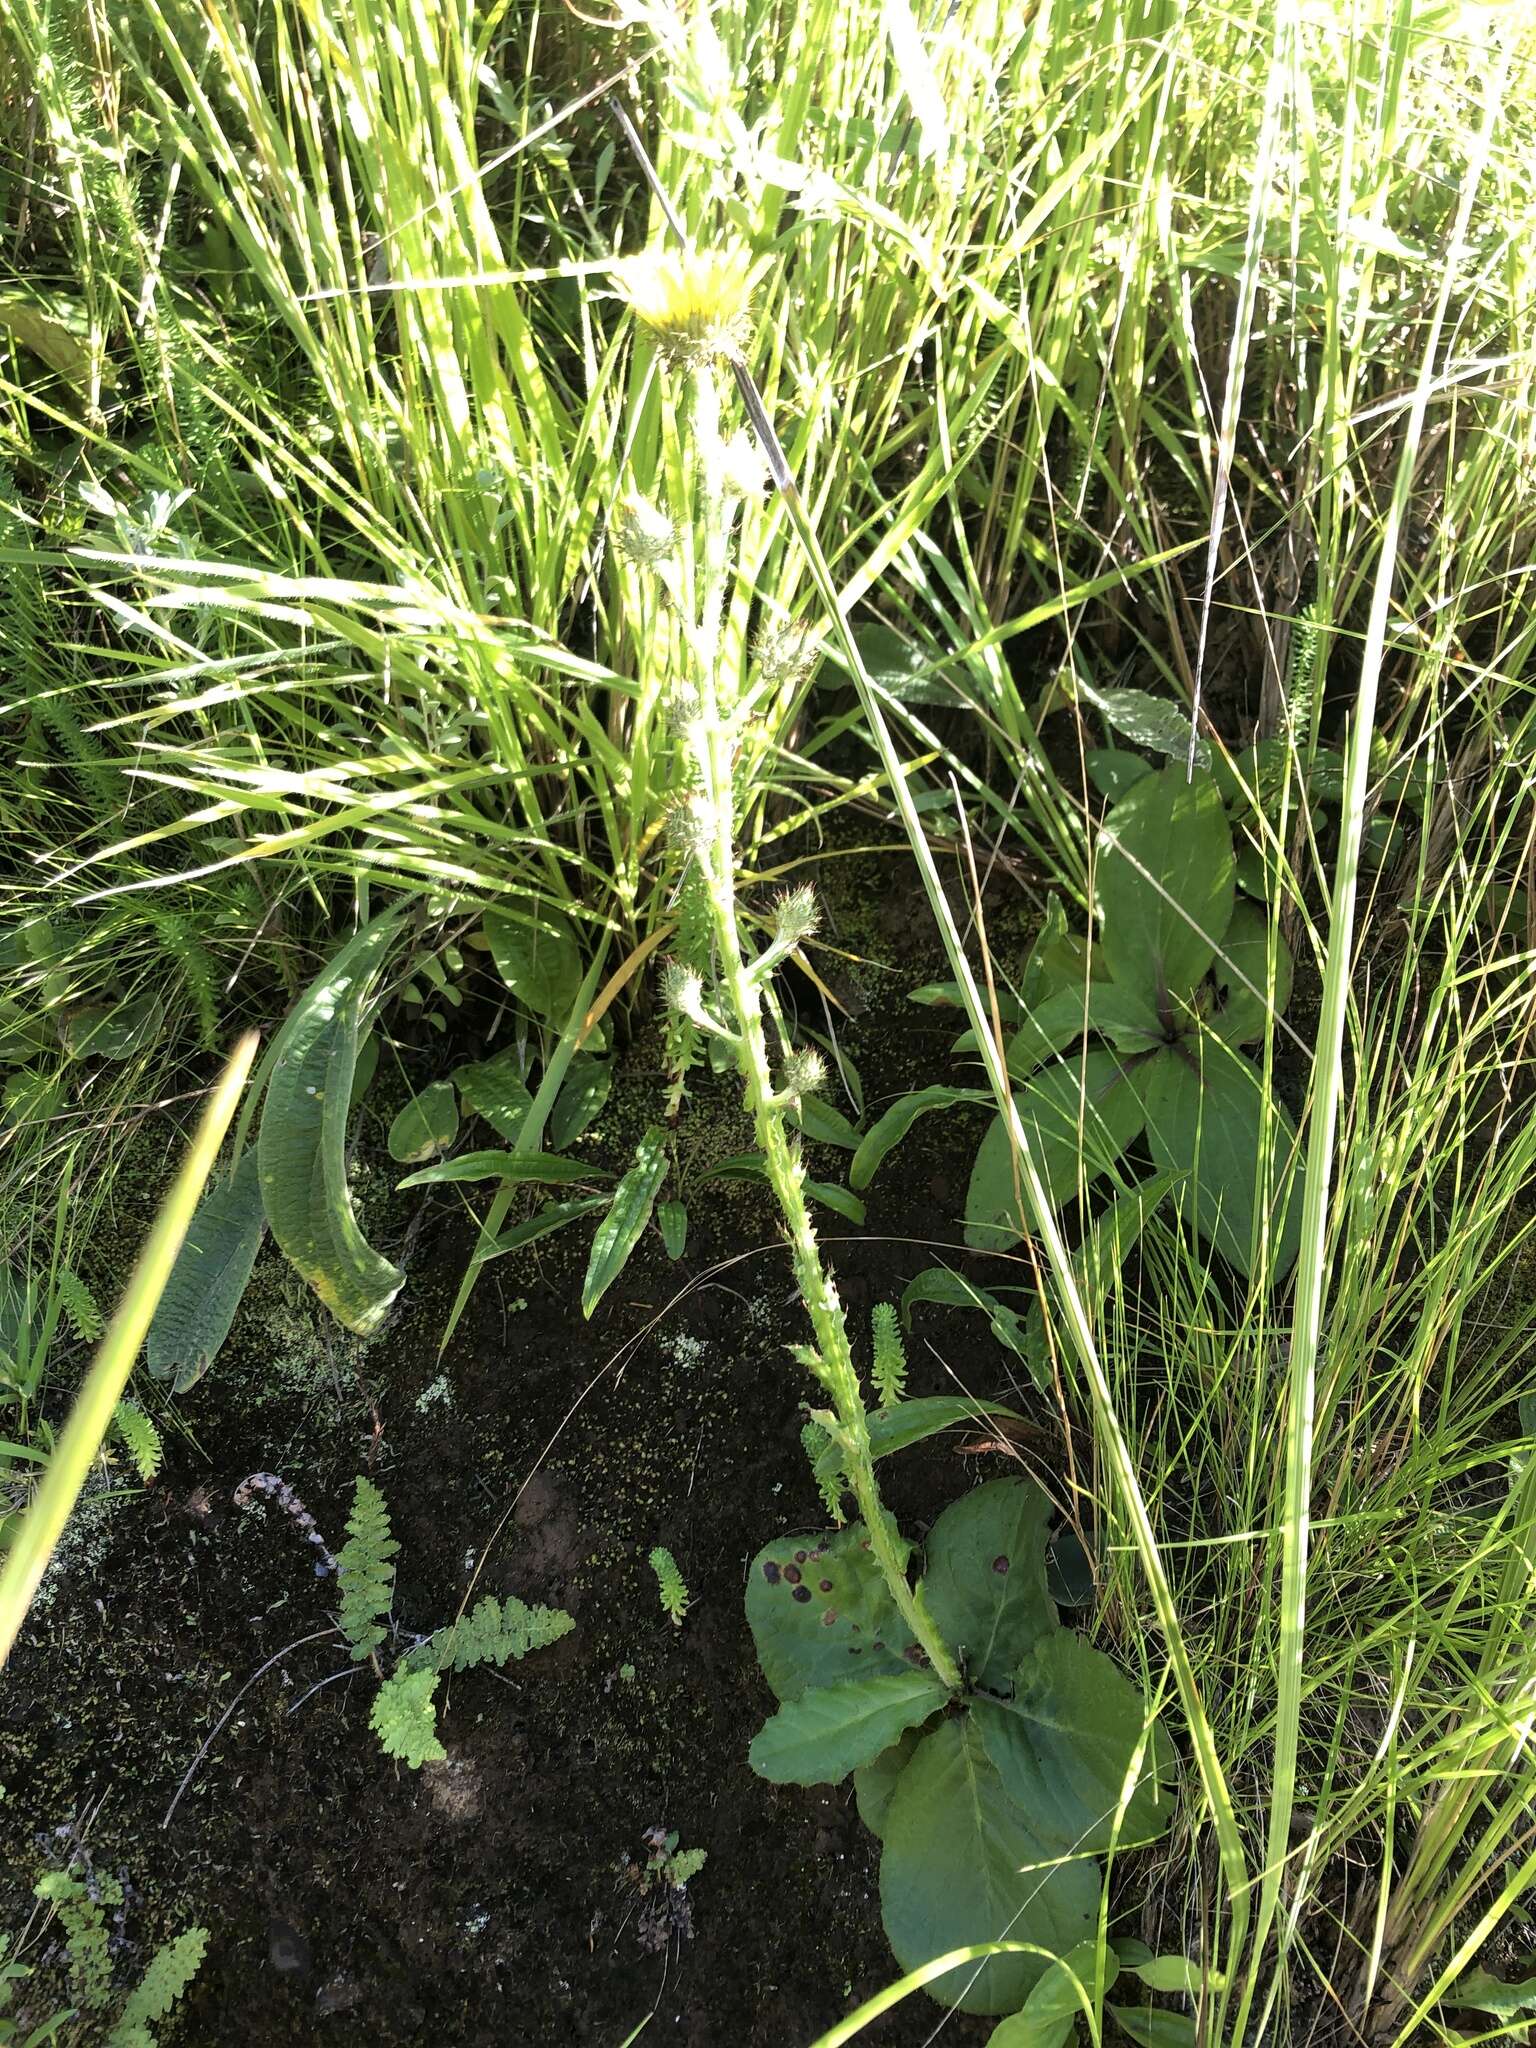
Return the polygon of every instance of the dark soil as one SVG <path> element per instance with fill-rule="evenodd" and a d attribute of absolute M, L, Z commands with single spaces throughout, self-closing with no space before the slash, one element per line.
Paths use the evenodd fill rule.
<path fill-rule="evenodd" d="M 705 1076 L 678 1129 L 690 1241 L 674 1265 L 654 1229 L 590 1324 L 577 1306 L 590 1231 L 579 1225 L 491 1268 L 444 1360 L 436 1345 L 469 1242 L 459 1190 L 429 1191 L 399 1320 L 365 1348 L 311 1323 L 269 1253 L 227 1354 L 181 1404 L 164 1483 L 102 1519 L 99 1551 L 72 1550 L 6 1672 L 0 1703 L 0 1926 L 21 1924 L 34 1878 L 82 1841 L 96 1869 L 123 1872 L 131 1891 L 119 1941 L 125 1980 L 159 1939 L 196 1920 L 212 1932 L 209 1958 L 169 2039 L 200 2043 L 623 2043 L 648 2015 L 647 2041 L 803 2044 L 898 1974 L 879 1926 L 878 1847 L 858 1822 L 849 1788 L 819 1793 L 766 1786 L 746 1766 L 747 1742 L 773 1704 L 757 1672 L 741 1601 L 749 1559 L 770 1537 L 825 1520 L 798 1440 L 807 1381 L 784 1347 L 805 1334 L 766 1195 L 748 1184 L 700 1179 L 706 1161 L 747 1146 L 734 1085 Z M 281 1472 L 338 1548 L 355 1473 L 368 1470 L 387 1496 L 401 1547 L 395 1617 L 416 1632 L 449 1620 L 473 1588 L 567 1607 L 575 1632 L 522 1663 L 444 1681 L 446 1763 L 412 1773 L 384 1758 L 367 1724 L 374 1683 L 328 1628 L 336 1592 L 278 1510 L 234 1505 L 235 1487 L 254 1469 Z M 982 1115 L 967 1111 L 923 1118 L 871 1188 L 866 1230 L 824 1213 L 829 1250 L 856 1326 L 938 1255 L 961 1263 L 956 1223 Z M 904 993 L 938 964 L 869 965 L 911 950 L 902 927 L 916 906 L 886 896 L 870 927 L 848 937 L 867 1007 L 836 1022 L 872 1109 L 907 1086 L 951 1076 L 955 1013 L 909 1006 Z M 1003 1397 L 1034 1418 L 1031 1467 L 1050 1484 L 1056 1426 L 975 1317 L 927 1307 L 915 1319 L 911 1389 Z M 660 1956 L 641 1947 L 633 1868 L 658 1825 L 709 1854 L 691 1889 L 693 1932 Z M 890 1500 L 915 1536 L 967 1484 L 1003 1470 L 1000 1453 L 949 1440 L 888 1467 Z M 641 1030 L 590 1150 L 619 1167 L 660 1098 Z M 421 1193 L 367 1204 L 395 1170 L 364 1155 L 365 1217 L 384 1249 L 401 1249 Z M 674 1551 L 695 1601 L 680 1630 L 661 1614 L 646 1554 L 658 1542 Z M 918 1994 L 868 2031 L 884 2045 L 924 2042 L 942 2015 Z M 945 2029 L 954 2044 L 984 2041 L 991 2022 L 959 2019 Z M 239 1703 L 165 1818 L 200 1746 L 239 1694 Z M 813 1171 L 843 1180 L 847 1155 L 817 1148 Z M 1002 908 L 993 941 L 1010 940 L 1022 898 Z M 47 1966 L 27 1994 L 58 1988 L 57 1968 Z"/>

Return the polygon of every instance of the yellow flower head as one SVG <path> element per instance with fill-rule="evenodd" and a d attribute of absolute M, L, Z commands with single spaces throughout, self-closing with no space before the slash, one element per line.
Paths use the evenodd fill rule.
<path fill-rule="evenodd" d="M 739 356 L 746 329 L 751 282 L 751 259 L 743 249 L 723 251 L 653 251 L 621 261 L 615 266 L 621 291 L 638 321 L 653 335 L 669 359 L 691 364 L 715 359 L 734 360 Z"/>

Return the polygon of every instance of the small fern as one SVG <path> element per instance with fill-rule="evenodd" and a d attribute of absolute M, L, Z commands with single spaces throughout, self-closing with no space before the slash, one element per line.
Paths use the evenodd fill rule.
<path fill-rule="evenodd" d="M 882 1407 L 891 1408 L 902 1399 L 905 1389 L 907 1362 L 895 1308 L 886 1302 L 872 1308 L 873 1376 Z"/>
<path fill-rule="evenodd" d="M 386 1637 L 385 1619 L 392 1605 L 395 1577 L 394 1559 L 400 1547 L 391 1532 L 387 1507 L 380 1490 L 362 1475 L 355 1482 L 353 1509 L 346 1526 L 349 1538 L 337 1559 L 341 1598 L 339 1621 L 355 1662 L 369 1659 Z"/>
<path fill-rule="evenodd" d="M 34 1887 L 35 1897 L 53 1907 L 63 1930 L 73 1994 L 85 2008 L 97 2012 L 107 2005 L 111 1991 L 111 1969 L 104 1906 L 122 1904 L 122 1889 L 111 1879 L 99 1879 L 95 1896 L 66 1869 L 47 1873 Z"/>
<path fill-rule="evenodd" d="M 113 1414 L 113 1430 L 137 1469 L 142 1483 L 148 1486 L 159 1471 L 163 1458 L 163 1442 L 157 1427 L 138 1405 L 129 1399 L 118 1401 Z"/>
<path fill-rule="evenodd" d="M 661 1606 L 676 1627 L 680 1627 L 692 1601 L 676 1561 L 668 1549 L 657 1545 L 649 1554 L 649 1563 L 657 1579 Z"/>
<path fill-rule="evenodd" d="M 91 1292 L 71 1269 L 61 1266 L 54 1273 L 53 1286 L 66 1316 L 77 1338 L 82 1342 L 95 1343 L 101 1336 L 105 1325 L 102 1313 Z"/>
<path fill-rule="evenodd" d="M 530 1607 L 512 1595 L 502 1602 L 490 1596 L 481 1599 L 470 1612 L 446 1628 L 410 1656 L 412 1666 L 457 1673 L 487 1662 L 502 1666 L 560 1639 L 574 1628 L 574 1618 L 564 1611 L 540 1606 Z"/>
<path fill-rule="evenodd" d="M 676 1888 L 684 1888 L 700 1871 L 707 1860 L 707 1851 L 701 1849 L 678 1850 L 669 1856 L 666 1868 L 667 1879 Z"/>
<path fill-rule="evenodd" d="M 437 1736 L 433 1698 L 439 1675 L 435 1670 L 402 1667 L 378 1687 L 369 1722 L 387 1755 L 403 1760 L 413 1771 L 426 1762 L 444 1761 L 447 1753 Z"/>
<path fill-rule="evenodd" d="M 155 2039 L 149 2024 L 166 2018 L 184 1994 L 205 1958 L 209 1937 L 207 1929 L 196 1925 L 161 1947 L 151 1961 L 140 1984 L 129 1997 L 116 2024 L 106 2041 L 106 2048 L 155 2048 Z"/>

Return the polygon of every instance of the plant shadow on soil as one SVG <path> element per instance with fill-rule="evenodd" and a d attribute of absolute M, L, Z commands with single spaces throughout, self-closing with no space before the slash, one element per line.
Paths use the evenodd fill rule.
<path fill-rule="evenodd" d="M 15 1653 L 0 1700 L 0 1773 L 6 1818 L 0 1925 L 19 1926 L 34 1878 L 82 1834 L 94 1864 L 130 1881 L 123 1967 L 191 1919 L 211 1928 L 211 1953 L 168 2040 L 222 2044 L 302 2042 L 619 2043 L 655 2007 L 643 2039 L 804 2043 L 898 1974 L 879 1925 L 878 1847 L 856 1818 L 851 1789 L 773 1788 L 751 1774 L 746 1745 L 773 1704 L 758 1674 L 742 1607 L 747 1563 L 770 1537 L 826 1522 L 798 1440 L 809 1382 L 784 1352 L 804 1327 L 765 1190 L 697 1176 L 700 1156 L 747 1145 L 735 1082 L 706 1080 L 679 1125 L 691 1229 L 683 1259 L 669 1263 L 654 1228 L 590 1325 L 577 1307 L 589 1231 L 557 1236 L 490 1267 L 444 1360 L 436 1345 L 469 1243 L 463 1207 L 436 1190 L 397 1322 L 365 1349 L 340 1338 L 310 1377 L 272 1370 L 281 1341 L 259 1314 L 262 1286 L 292 1306 L 292 1287 L 269 1249 L 230 1348 L 180 1406 L 186 1427 L 150 1500 L 111 1515 L 96 1554 L 66 1564 Z M 412 1774 L 383 1757 L 367 1725 L 373 1682 L 326 1629 L 335 1596 L 277 1510 L 234 1506 L 237 1483 L 258 1468 L 282 1473 L 338 1547 L 354 1474 L 367 1469 L 386 1495 L 401 1546 L 395 1617 L 419 1632 L 451 1619 L 470 1588 L 568 1607 L 576 1631 L 521 1663 L 443 1681 L 440 1726 L 449 1761 Z M 867 1228 L 819 1216 L 854 1329 L 936 1258 L 984 1272 L 959 1246 L 959 1219 L 980 1112 L 923 1118 L 871 1187 Z M 861 1073 L 872 1113 L 903 1088 L 952 1076 L 956 1012 L 912 1007 L 904 996 L 937 962 L 911 960 L 912 899 L 887 894 L 856 950 L 904 965 L 864 971 L 868 1008 L 838 1028 Z M 1021 1407 L 1048 1443 L 1055 1424 L 974 1315 L 927 1308 L 913 1330 L 911 1392 L 966 1391 Z M 709 1854 L 691 1888 L 693 1935 L 657 1956 L 638 1941 L 639 1895 L 623 1875 L 656 1825 Z M 915 1537 L 969 1484 L 1009 1468 L 954 1436 L 883 1466 L 891 1502 Z M 591 1150 L 620 1167 L 659 1095 L 639 1039 Z M 672 1548 L 695 1600 L 681 1630 L 661 1613 L 646 1554 L 656 1542 Z M 918 1993 L 868 2031 L 881 2044 L 927 2041 L 942 2014 Z M 271 1658 L 192 1776 L 167 1829 L 161 1822 L 201 1743 L 247 1679 Z M 385 1202 L 379 1240 L 400 1239 L 417 1193 Z M 943 2031 L 957 2045 L 984 2040 L 993 2022 L 954 2017 Z M 812 1171 L 843 1180 L 848 1155 L 815 1151 Z"/>

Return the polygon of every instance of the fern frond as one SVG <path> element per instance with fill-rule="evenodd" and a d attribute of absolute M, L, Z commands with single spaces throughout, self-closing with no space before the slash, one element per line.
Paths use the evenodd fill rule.
<path fill-rule="evenodd" d="M 103 1880 L 99 1886 L 101 1898 L 93 1897 L 86 1886 L 66 1871 L 48 1872 L 34 1887 L 35 1897 L 53 1906 L 63 1930 L 73 1993 L 83 2007 L 98 2011 L 107 2004 L 111 1991 L 111 1967 L 103 1903 L 121 1903 L 121 1889 L 113 1881 Z"/>
<path fill-rule="evenodd" d="M 435 1671 L 463 1671 L 487 1662 L 501 1666 L 558 1640 L 575 1628 L 574 1618 L 562 1610 L 527 1605 L 512 1595 L 503 1602 L 489 1595 L 481 1599 L 470 1612 L 432 1638 L 411 1660 Z"/>
<path fill-rule="evenodd" d="M 403 1760 L 411 1770 L 418 1769 L 425 1762 L 445 1761 L 446 1752 L 437 1736 L 433 1697 L 439 1676 L 434 1670 L 401 1668 L 379 1686 L 369 1721 L 386 1754 Z"/>
<path fill-rule="evenodd" d="M 392 1535 L 387 1506 L 379 1489 L 364 1476 L 356 1479 L 352 1512 L 346 1525 L 349 1538 L 337 1558 L 341 1599 L 339 1619 L 355 1662 L 368 1658 L 385 1639 L 384 1619 L 392 1606 L 395 1576 L 393 1560 L 400 1547 Z"/>
<path fill-rule="evenodd" d="M 142 1482 L 147 1486 L 156 1476 L 163 1459 L 163 1442 L 157 1427 L 138 1405 L 130 1400 L 125 1399 L 118 1402 L 113 1415 L 113 1428 L 137 1469 Z"/>
<path fill-rule="evenodd" d="M 895 1308 L 886 1302 L 874 1306 L 871 1313 L 873 1352 L 873 1377 L 883 1408 L 894 1407 L 903 1397 L 907 1371 L 907 1362 Z"/>
<path fill-rule="evenodd" d="M 142 1979 L 125 2004 L 116 2025 L 107 2039 L 106 2048 L 155 2048 L 150 2023 L 166 2018 L 186 1991 L 205 1958 L 209 1937 L 207 1929 L 196 1925 L 161 1947 L 152 1959 Z"/>
<path fill-rule="evenodd" d="M 669 1882 L 678 1889 L 684 1888 L 699 1872 L 707 1860 L 707 1851 L 700 1848 L 676 1851 L 669 1857 L 666 1867 L 666 1872 Z"/>
<path fill-rule="evenodd" d="M 649 1563 L 657 1578 L 661 1605 L 675 1626 L 680 1627 L 692 1601 L 673 1555 L 664 1546 L 657 1546 L 649 1553 Z"/>
<path fill-rule="evenodd" d="M 102 1336 L 105 1320 L 91 1292 L 71 1269 L 60 1266 L 53 1275 L 53 1286 L 76 1337 L 83 1342 L 95 1342 Z"/>

